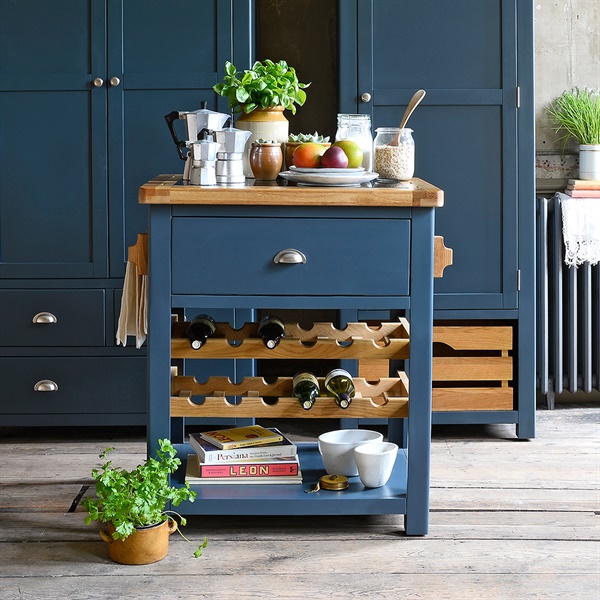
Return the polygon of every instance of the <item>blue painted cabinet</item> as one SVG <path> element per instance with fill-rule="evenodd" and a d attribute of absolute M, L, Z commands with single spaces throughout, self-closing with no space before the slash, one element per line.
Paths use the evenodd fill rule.
<path fill-rule="evenodd" d="M 0 305 L 12 319 L 0 331 L 0 361 L 31 357 L 36 361 L 24 361 L 17 382 L 13 367 L 4 368 L 0 400 L 2 424 L 10 425 L 55 423 L 122 424 L 145 423 L 145 349 L 115 347 L 115 335 L 127 250 L 147 228 L 147 211 L 137 203 L 137 188 L 157 172 L 177 172 L 183 169 L 163 117 L 173 110 L 196 109 L 204 99 L 216 110 L 217 98 L 212 90 L 224 62 L 233 57 L 242 65 L 250 61 L 251 0 L 3 0 L 0 4 L 0 258 Z M 28 402 L 29 393 L 40 380 L 55 382 L 41 403 Z M 109 381 L 118 377 L 129 402 L 113 402 Z M 59 368 L 60 363 L 77 357 L 92 361 L 79 370 Z M 52 314 L 35 322 L 37 313 Z"/>
<path fill-rule="evenodd" d="M 516 422 L 520 437 L 534 437 L 535 397 L 534 346 L 534 209 L 533 8 L 532 0 L 348 0 L 340 3 L 340 111 L 371 114 L 373 127 L 397 126 L 414 91 L 423 88 L 428 94 L 409 120 L 416 146 L 416 176 L 433 181 L 446 191 L 446 204 L 436 217 L 436 232 L 454 252 L 454 263 L 435 284 L 435 318 L 457 326 L 500 321 L 514 330 L 514 341 L 510 351 L 515 363 L 510 385 L 514 388 L 514 405 L 502 410 L 481 410 L 482 406 L 472 405 L 473 411 L 434 411 L 434 422 Z"/>

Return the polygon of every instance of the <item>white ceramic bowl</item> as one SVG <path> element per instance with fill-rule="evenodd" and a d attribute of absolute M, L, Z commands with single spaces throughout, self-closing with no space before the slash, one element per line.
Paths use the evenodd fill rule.
<path fill-rule="evenodd" d="M 381 442 L 383 439 L 383 435 L 376 431 L 357 429 L 334 430 L 323 434 L 318 437 L 318 446 L 327 473 L 348 476 L 354 476 L 358 475 L 358 470 L 354 455 L 354 448 L 362 444 L 373 442 Z"/>
<path fill-rule="evenodd" d="M 399 447 L 394 443 L 388 442 L 374 442 L 357 446 L 354 450 L 355 457 L 361 481 L 365 487 L 376 488 L 385 485 L 391 476 L 396 459 Z"/>

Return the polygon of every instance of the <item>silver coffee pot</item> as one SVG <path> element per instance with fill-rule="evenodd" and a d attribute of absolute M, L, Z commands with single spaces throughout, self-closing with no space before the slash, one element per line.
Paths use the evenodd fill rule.
<path fill-rule="evenodd" d="M 241 130 L 230 126 L 214 132 L 215 141 L 221 144 L 216 158 L 216 176 L 218 184 L 224 185 L 245 184 L 245 178 L 243 164 L 243 155 L 248 138 L 252 135 L 250 131 Z"/>
<path fill-rule="evenodd" d="M 215 164 L 217 154 L 220 144 L 207 138 L 187 143 L 191 157 L 191 164 L 189 178 L 189 185 L 213 186 L 217 184 Z"/>
<path fill-rule="evenodd" d="M 190 144 L 197 141 L 200 134 L 203 130 L 209 131 L 211 136 L 214 135 L 214 131 L 221 129 L 230 117 L 229 115 L 210 110 L 206 108 L 206 102 L 202 101 L 200 109 L 193 111 L 173 111 L 165 116 L 168 128 L 176 145 L 180 158 L 186 162 L 184 169 L 183 177 L 184 181 L 190 181 L 193 158 Z M 186 140 L 179 140 L 173 123 L 177 120 L 183 120 L 185 124 Z"/>

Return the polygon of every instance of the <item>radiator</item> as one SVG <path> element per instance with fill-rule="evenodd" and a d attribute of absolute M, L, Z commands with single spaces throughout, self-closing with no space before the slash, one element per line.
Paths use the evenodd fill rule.
<path fill-rule="evenodd" d="M 555 395 L 564 391 L 589 393 L 599 389 L 600 360 L 599 307 L 599 265 L 592 266 L 587 263 L 576 268 L 566 266 L 563 259 L 564 249 L 560 203 L 558 198 L 538 198 L 537 205 L 537 386 L 547 408 L 554 408 Z"/>

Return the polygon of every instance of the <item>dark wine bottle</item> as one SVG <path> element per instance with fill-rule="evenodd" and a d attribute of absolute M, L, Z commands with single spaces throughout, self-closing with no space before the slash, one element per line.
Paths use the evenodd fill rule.
<path fill-rule="evenodd" d="M 272 349 L 278 345 L 282 337 L 284 337 L 285 327 L 284 323 L 279 318 L 272 316 L 267 316 L 261 320 L 258 330 L 258 334 L 262 339 L 267 348 Z"/>
<path fill-rule="evenodd" d="M 355 394 L 355 389 L 352 377 L 350 373 L 343 369 L 334 369 L 328 373 L 325 379 L 324 385 L 329 396 L 332 396 L 338 405 L 343 409 L 348 408 Z"/>
<path fill-rule="evenodd" d="M 195 316 L 188 326 L 186 331 L 186 335 L 190 340 L 191 347 L 196 350 L 202 347 L 208 338 L 214 334 L 216 330 L 216 324 L 214 320 L 211 316 L 204 314 Z"/>
<path fill-rule="evenodd" d="M 311 372 L 300 372 L 295 375 L 293 379 L 293 394 L 299 401 L 304 410 L 310 410 L 319 394 L 319 384 L 317 379 Z"/>

